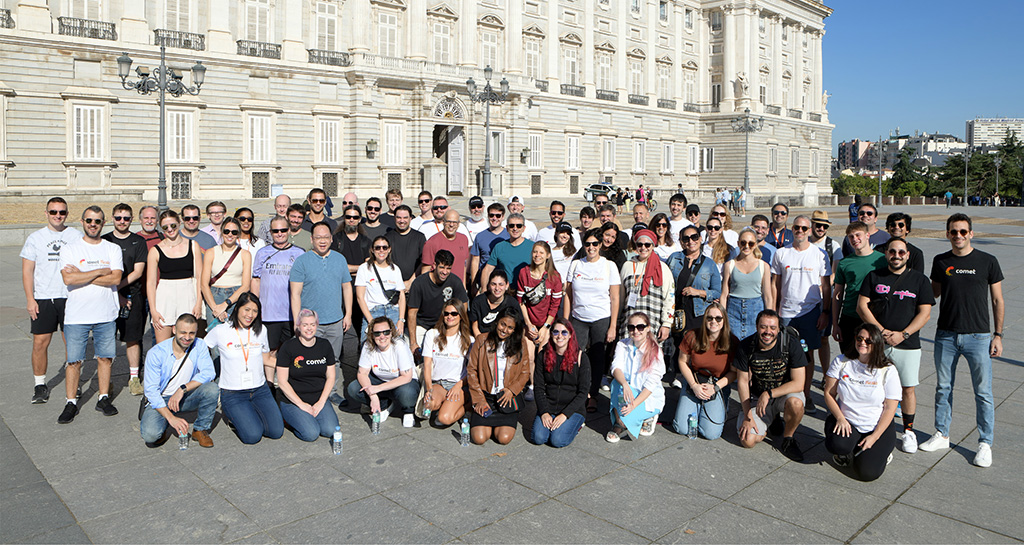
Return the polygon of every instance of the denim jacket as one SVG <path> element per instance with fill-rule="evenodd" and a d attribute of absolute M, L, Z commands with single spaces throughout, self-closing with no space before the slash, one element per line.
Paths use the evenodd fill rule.
<path fill-rule="evenodd" d="M 177 367 L 177 358 L 173 355 L 172 344 L 177 340 L 173 337 L 152 347 L 146 355 L 145 366 L 146 372 L 144 376 L 144 392 L 150 406 L 156 409 L 166 407 L 166 402 L 162 394 Z M 194 380 L 204 384 L 211 381 L 215 378 L 215 372 L 209 350 L 203 339 L 196 338 L 192 349 L 188 357 L 194 364 L 189 382 Z"/>
<path fill-rule="evenodd" d="M 690 285 L 695 289 L 704 290 L 708 293 L 704 299 L 693 297 L 694 313 L 697 317 L 703 315 L 708 305 L 721 297 L 721 275 L 714 261 L 709 258 L 705 258 Z M 671 254 L 667 263 L 672 272 L 674 280 L 678 278 L 685 265 L 685 255 L 682 251 Z M 676 288 L 678 294 L 685 286 L 677 283 Z"/>

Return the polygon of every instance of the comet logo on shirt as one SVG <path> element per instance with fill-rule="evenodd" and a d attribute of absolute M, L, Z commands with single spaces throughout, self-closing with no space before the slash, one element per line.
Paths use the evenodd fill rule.
<path fill-rule="evenodd" d="M 293 362 L 293 366 L 296 368 L 300 368 L 302 367 L 302 363 L 305 359 L 304 356 L 300 355 L 295 358 Z"/>

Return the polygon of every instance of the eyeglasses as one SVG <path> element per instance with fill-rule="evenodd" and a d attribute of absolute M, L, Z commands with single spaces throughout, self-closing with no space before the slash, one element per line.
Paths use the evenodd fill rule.
<path fill-rule="evenodd" d="M 718 231 L 722 229 L 722 226 L 708 225 L 705 227 L 710 231 Z"/>
<path fill-rule="evenodd" d="M 391 330 L 376 330 L 371 333 L 375 337 L 381 337 L 388 336 L 391 334 Z"/>
<path fill-rule="evenodd" d="M 798 225 L 794 225 L 793 228 L 792 228 L 794 232 L 802 232 L 810 230 L 810 226 Z"/>
<path fill-rule="evenodd" d="M 344 218 L 346 220 L 360 220 L 362 216 L 356 215 L 345 215 Z"/>
<path fill-rule="evenodd" d="M 499 219 L 503 217 L 503 214 L 501 213 L 489 213 L 488 215 L 490 218 L 494 218 Z"/>
<path fill-rule="evenodd" d="M 818 229 L 828 229 L 829 225 L 828 224 L 818 223 L 814 223 L 811 228 Z"/>
<path fill-rule="evenodd" d="M 873 341 L 868 337 L 863 337 L 858 336 L 856 339 L 856 343 L 864 344 L 869 346 L 873 344 Z"/>
<path fill-rule="evenodd" d="M 597 241 L 587 241 L 583 243 L 584 247 L 596 247 L 600 246 L 601 242 Z"/>
<path fill-rule="evenodd" d="M 377 251 L 388 250 L 390 249 L 390 246 L 384 245 L 373 246 L 373 250 Z"/>
<path fill-rule="evenodd" d="M 241 216 L 236 218 L 238 221 L 243 222 L 251 222 L 253 221 L 253 217 Z"/>
<path fill-rule="evenodd" d="M 442 313 L 442 315 L 448 317 L 455 317 L 460 315 L 457 311 L 446 311 Z"/>
<path fill-rule="evenodd" d="M 524 224 L 520 223 L 508 223 L 506 228 L 513 229 L 520 229 L 524 228 Z"/>
<path fill-rule="evenodd" d="M 86 224 L 91 225 L 95 224 L 97 225 L 101 225 L 105 222 L 104 221 L 103 219 L 93 218 L 86 218 L 81 221 Z"/>
<path fill-rule="evenodd" d="M 635 242 L 635 247 L 640 248 L 651 248 L 655 245 L 654 244 L 649 242 L 640 243 L 642 242 L 637 242 L 636 244 Z"/>
<path fill-rule="evenodd" d="M 711 212 L 710 216 L 713 217 L 723 217 L 727 215 L 725 213 L 717 212 Z"/>
<path fill-rule="evenodd" d="M 68 210 L 54 210 L 50 209 L 52 210 L 47 210 L 48 214 L 51 215 L 67 216 L 68 214 Z"/>
<path fill-rule="evenodd" d="M 470 204 L 469 207 L 471 209 L 483 208 L 483 204 L 481 203 L 472 203 L 474 204 Z"/>
<path fill-rule="evenodd" d="M 894 249 L 889 249 L 886 254 L 893 255 L 894 255 L 902 257 L 909 254 L 908 250 L 898 249 L 900 250 Z"/>
<path fill-rule="evenodd" d="M 718 322 L 720 323 L 724 321 L 724 317 L 721 315 L 714 316 L 710 315 L 706 315 L 707 320 L 710 321 Z"/>
<path fill-rule="evenodd" d="M 313 204 L 321 204 L 326 203 L 326 199 L 309 199 L 309 202 Z"/>
<path fill-rule="evenodd" d="M 773 210 L 772 213 L 773 216 L 787 216 L 788 214 L 789 213 L 783 210 Z"/>
<path fill-rule="evenodd" d="M 655 228 L 668 228 L 670 224 L 666 223 L 660 223 L 655 225 Z"/>
<path fill-rule="evenodd" d="M 175 223 L 174 223 L 169 224 L 160 226 L 162 230 L 166 232 L 167 231 L 172 231 L 177 229 L 179 224 Z"/>
<path fill-rule="evenodd" d="M 229 235 L 236 236 L 240 234 L 240 231 L 235 229 L 225 229 L 221 232 L 225 235 Z"/>
<path fill-rule="evenodd" d="M 951 236 L 956 236 L 958 235 L 965 238 L 970 231 L 966 229 L 950 229 L 948 232 L 950 237 Z"/>
<path fill-rule="evenodd" d="M 380 211 L 381 209 L 380 205 L 375 207 L 371 206 L 366 206 L 365 210 L 369 212 L 370 211 Z"/>
<path fill-rule="evenodd" d="M 681 236 L 681 241 L 686 242 L 686 241 L 693 242 L 699 242 L 701 238 L 700 234 L 698 233 L 694 233 L 694 234 L 687 236 Z"/>
<path fill-rule="evenodd" d="M 739 243 L 738 243 L 740 247 L 748 247 L 752 248 L 757 246 L 757 242 L 753 241 L 739 241 Z"/>
<path fill-rule="evenodd" d="M 432 207 L 432 210 L 444 210 L 448 209 L 448 205 L 436 205 Z"/>
<path fill-rule="evenodd" d="M 564 215 L 564 211 L 551 210 L 549 213 L 551 215 Z"/>
<path fill-rule="evenodd" d="M 633 333 L 631 332 L 637 331 L 642 332 L 646 330 L 648 326 L 647 324 L 627 324 L 626 328 L 628 332 Z"/>
<path fill-rule="evenodd" d="M 216 215 L 221 215 L 225 214 L 225 210 L 216 210 L 212 211 L 207 211 L 207 214 L 211 216 Z"/>
<path fill-rule="evenodd" d="M 905 222 L 896 222 L 892 225 L 896 228 L 902 229 L 906 228 L 906 226 Z"/>
<path fill-rule="evenodd" d="M 198 221 L 200 220 L 200 216 L 182 216 L 182 219 L 187 222 Z"/>
<path fill-rule="evenodd" d="M 419 204 L 423 204 L 430 203 L 431 201 L 431 199 L 419 199 L 418 202 Z"/>
<path fill-rule="evenodd" d="M 277 229 L 270 229 L 270 232 L 274 234 L 284 233 L 288 232 L 288 228 L 279 228 Z"/>
<path fill-rule="evenodd" d="M 858 212 L 858 216 L 866 216 L 870 217 L 875 215 L 875 211 L 865 210 L 864 211 L 860 211 Z"/>
<path fill-rule="evenodd" d="M 132 216 L 113 216 L 114 221 L 129 221 L 129 223 L 132 219 Z"/>
<path fill-rule="evenodd" d="M 570 336 L 570 332 L 568 330 L 564 329 L 556 329 L 552 331 L 552 336 L 556 337 L 561 336 L 568 337 Z"/>
<path fill-rule="evenodd" d="M 357 204 L 355 201 L 343 200 L 343 206 L 353 205 Z"/>

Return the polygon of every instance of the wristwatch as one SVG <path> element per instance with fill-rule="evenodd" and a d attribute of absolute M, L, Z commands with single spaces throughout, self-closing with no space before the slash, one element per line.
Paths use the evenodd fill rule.
<path fill-rule="evenodd" d="M 908 339 L 911 335 L 907 331 L 903 330 L 902 333 L 904 340 Z"/>
<path fill-rule="evenodd" d="M 187 386 L 186 384 L 182 384 L 180 387 L 180 388 L 183 392 L 187 392 Z"/>
<path fill-rule="evenodd" d="M 1000 338 L 1004 337 L 1003 336 L 1003 333 L 999 332 L 995 332 L 994 331 L 993 336 Z"/>

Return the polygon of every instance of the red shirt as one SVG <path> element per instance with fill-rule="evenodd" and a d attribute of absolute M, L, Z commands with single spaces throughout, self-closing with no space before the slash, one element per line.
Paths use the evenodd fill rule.
<path fill-rule="evenodd" d="M 555 272 L 548 274 L 545 284 L 547 294 L 539 304 L 531 306 L 524 299 L 526 292 L 540 284 L 542 279 L 533 278 L 529 266 L 523 266 L 519 270 L 515 285 L 516 289 L 517 300 L 526 305 L 530 322 L 536 327 L 540 327 L 548 317 L 556 317 L 561 301 L 563 293 L 563 284 L 559 274 Z"/>
<path fill-rule="evenodd" d="M 452 271 L 461 279 L 465 281 L 466 274 L 470 257 L 469 240 L 467 236 L 461 233 L 456 233 L 454 239 L 449 240 L 443 232 L 429 238 L 423 246 L 422 255 L 422 265 L 433 265 L 436 252 L 443 249 L 451 252 L 454 256 L 454 263 Z"/>

